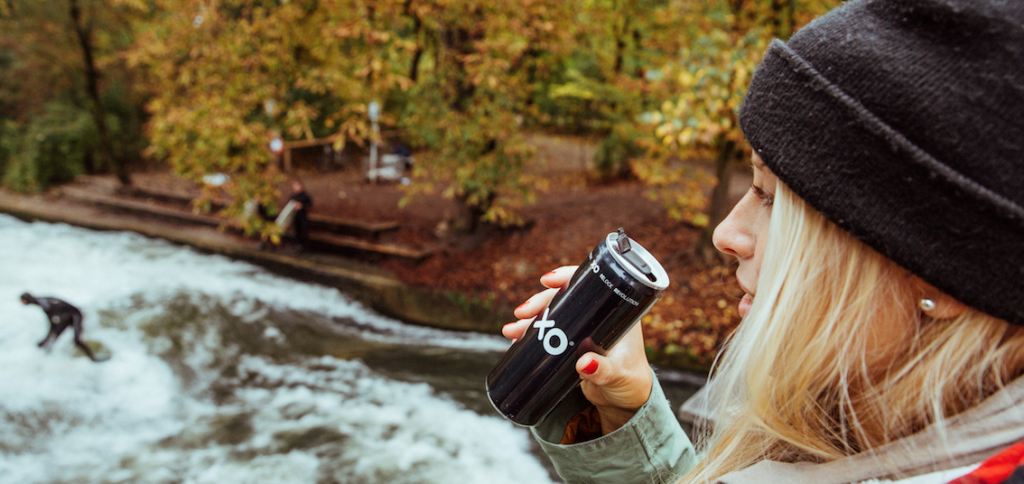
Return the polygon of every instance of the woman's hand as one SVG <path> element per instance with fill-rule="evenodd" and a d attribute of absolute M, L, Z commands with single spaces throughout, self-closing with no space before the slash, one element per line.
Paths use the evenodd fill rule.
<path fill-rule="evenodd" d="M 587 399 L 596 406 L 600 416 L 603 434 L 607 434 L 623 426 L 649 398 L 653 383 L 646 356 L 641 325 L 637 324 L 604 356 L 591 352 L 586 353 L 577 360 L 576 369 L 583 381 L 581 387 Z M 503 326 L 502 332 L 505 337 L 516 340 L 521 338 L 535 317 L 546 308 L 560 287 L 568 282 L 575 270 L 576 266 L 565 266 L 541 276 L 541 283 L 549 289 L 535 295 L 516 309 L 513 314 L 521 320 Z"/>

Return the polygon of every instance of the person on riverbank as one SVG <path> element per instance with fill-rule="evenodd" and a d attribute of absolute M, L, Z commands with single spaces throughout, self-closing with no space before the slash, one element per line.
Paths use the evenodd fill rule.
<path fill-rule="evenodd" d="M 90 349 L 81 339 L 83 328 L 83 316 L 79 309 L 63 300 L 51 297 L 43 297 L 37 298 L 28 293 L 23 293 L 20 298 L 22 304 L 27 305 L 33 304 L 40 306 L 46 315 L 50 326 L 48 334 L 37 346 L 49 351 L 54 342 L 68 326 L 72 326 L 74 331 L 74 343 L 79 348 L 94 362 L 106 361 L 105 359 L 96 357 Z"/>
<path fill-rule="evenodd" d="M 852 0 L 803 28 L 788 42 L 774 41 L 754 76 L 738 117 L 753 151 L 753 186 L 714 233 L 715 247 L 738 260 L 736 276 L 745 293 L 738 306 L 744 320 L 724 348 L 709 382 L 707 406 L 711 423 L 698 436 L 699 453 L 681 429 L 646 360 L 641 329 L 637 325 L 605 356 L 587 352 L 576 363 L 583 384 L 532 432 L 566 482 L 843 483 L 914 478 L 913 483 L 1021 481 L 1022 441 L 1024 430 L 1024 138 L 1024 3 L 1000 0 Z M 514 311 L 521 320 L 502 329 L 506 337 L 519 338 L 557 290 L 537 294 Z M 556 289 L 568 281 L 573 268 L 561 268 L 540 278 L 543 285 Z"/>
<path fill-rule="evenodd" d="M 296 202 L 294 218 L 292 224 L 294 228 L 299 250 L 304 250 L 308 245 L 309 239 L 308 230 L 309 232 L 308 212 L 312 207 L 313 203 L 312 199 L 306 191 L 302 182 L 295 179 L 292 183 L 292 194 L 288 200 Z"/>
<path fill-rule="evenodd" d="M 264 223 L 276 221 L 276 214 L 271 214 L 269 205 L 265 203 L 261 195 L 258 194 L 246 203 L 246 215 L 252 214 L 259 218 Z M 260 240 L 257 245 L 258 250 L 274 249 L 274 244 L 271 243 L 271 235 L 264 233 L 260 233 Z"/>

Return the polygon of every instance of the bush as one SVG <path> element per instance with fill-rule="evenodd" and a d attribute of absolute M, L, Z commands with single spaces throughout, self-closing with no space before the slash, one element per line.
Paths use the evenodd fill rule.
<path fill-rule="evenodd" d="M 52 102 L 45 105 L 42 114 L 31 118 L 24 127 L 8 121 L 0 132 L 0 163 L 3 167 L 3 184 L 17 191 L 24 192 L 42 191 L 52 185 L 72 180 L 84 171 L 85 156 L 91 156 L 97 141 L 96 129 L 88 112 L 67 103 Z"/>
<path fill-rule="evenodd" d="M 594 156 L 594 161 L 598 176 L 603 180 L 630 178 L 632 174 L 630 160 L 644 156 L 644 150 L 636 142 L 637 138 L 643 136 L 643 133 L 638 132 L 633 126 L 626 123 L 620 123 L 605 137 L 601 141 L 595 149 Z"/>

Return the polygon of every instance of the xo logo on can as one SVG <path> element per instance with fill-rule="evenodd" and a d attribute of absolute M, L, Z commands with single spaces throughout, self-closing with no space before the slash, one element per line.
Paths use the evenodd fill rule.
<path fill-rule="evenodd" d="M 555 321 L 548 319 L 549 308 L 546 308 L 542 317 L 534 322 L 533 327 L 539 329 L 538 336 L 538 340 L 542 340 L 545 351 L 549 354 L 555 356 L 562 354 L 567 348 L 569 344 L 567 337 L 561 329 L 555 327 Z M 553 338 L 558 341 L 557 347 L 552 342 Z"/>

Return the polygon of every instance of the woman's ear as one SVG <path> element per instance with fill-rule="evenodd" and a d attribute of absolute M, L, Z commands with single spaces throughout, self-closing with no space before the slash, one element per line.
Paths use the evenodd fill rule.
<path fill-rule="evenodd" d="M 928 310 L 921 309 L 925 314 L 937 319 L 943 319 L 954 318 L 962 314 L 966 309 L 966 305 L 951 297 L 941 292 L 937 292 L 934 296 L 922 299 L 930 299 L 934 304 L 934 309 Z"/>
<path fill-rule="evenodd" d="M 918 297 L 918 308 L 926 315 L 936 319 L 946 319 L 958 317 L 967 309 L 966 305 L 952 297 L 944 293 L 917 277 L 913 276 L 914 282 L 917 289 L 915 292 Z"/>

